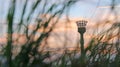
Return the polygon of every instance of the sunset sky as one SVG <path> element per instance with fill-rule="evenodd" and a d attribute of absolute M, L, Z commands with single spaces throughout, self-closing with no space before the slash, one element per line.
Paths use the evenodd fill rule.
<path fill-rule="evenodd" d="M 67 32 L 63 32 L 65 31 L 64 29 L 65 25 L 64 22 L 66 21 L 61 20 L 61 21 L 56 28 L 57 29 L 56 31 L 58 32 L 53 32 L 48 40 L 48 43 L 53 45 L 50 46 L 52 47 L 57 44 L 58 47 L 62 47 L 61 44 L 61 43 L 64 44 L 65 40 L 64 35 L 66 35 L 67 40 L 70 40 L 65 42 L 67 42 L 67 44 L 71 44 L 73 45 L 77 43 L 76 41 L 79 35 L 77 31 L 77 28 L 74 22 L 77 22 L 75 21 L 82 19 L 80 18 L 86 19 L 91 21 L 87 24 L 87 30 L 88 30 L 86 34 L 85 35 L 86 41 L 88 40 L 89 40 L 91 33 L 90 35 L 91 30 L 92 29 L 88 27 L 92 27 L 93 28 L 95 23 L 94 22 L 94 21 L 102 19 L 108 14 L 109 14 L 111 6 L 111 0 L 80 0 L 80 1 L 71 6 L 69 13 L 69 18 L 72 20 L 74 20 L 68 25 L 72 27 L 68 29 Z M 1 19 L 0 23 L 1 23 L 7 22 L 6 21 L 5 19 L 7 14 L 9 3 L 10 0 L 0 0 L 0 21 Z M 16 23 L 19 19 L 21 14 L 22 9 L 21 6 L 17 6 L 20 5 L 22 5 L 22 2 L 24 2 L 24 0 L 18 0 L 17 5 L 16 13 L 15 18 L 14 16 Z M 120 1 L 118 0 L 116 0 L 116 7 L 120 8 Z M 55 42 L 56 38 L 58 38 L 58 37 L 53 36 L 54 34 L 59 35 L 59 41 Z M 31 6 L 28 6 L 27 10 L 28 10 L 29 13 Z M 0 30 L 1 30 L 5 31 L 2 29 L 3 27 L 3 25 L 1 24 L 0 27 L 1 29 Z M 32 0 L 29 0 L 30 3 L 29 4 L 33 3 L 32 2 Z M 35 16 L 37 14 L 37 10 L 36 12 Z M 86 44 L 88 42 L 84 43 Z M 61 24 L 62 22 L 62 26 Z"/>

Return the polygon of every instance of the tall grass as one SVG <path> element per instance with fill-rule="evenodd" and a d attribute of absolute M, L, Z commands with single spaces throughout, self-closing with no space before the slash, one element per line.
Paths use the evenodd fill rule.
<path fill-rule="evenodd" d="M 45 42 L 49 37 L 55 26 L 59 21 L 65 12 L 66 11 L 70 11 L 68 10 L 71 6 L 72 5 L 79 1 L 77 0 L 66 0 L 64 1 L 60 0 L 59 2 L 54 0 L 55 1 L 51 0 L 27 0 L 11 0 L 6 18 L 7 22 L 7 43 L 5 44 L 5 48 L 3 49 L 3 53 L 0 57 L 4 57 L 0 62 L 1 67 L 114 67 L 120 67 L 120 22 L 115 19 L 114 21 L 110 21 L 106 19 L 108 21 L 103 21 L 104 25 L 109 24 L 111 24 L 111 27 L 109 29 L 105 30 L 103 30 L 94 37 L 92 38 L 91 39 L 88 45 L 84 50 L 85 55 L 83 56 L 85 57 L 83 66 L 81 65 L 81 61 L 80 50 L 76 49 L 72 51 L 67 50 L 62 51 L 62 54 L 55 60 L 51 62 L 47 63 L 43 62 L 46 58 L 50 58 L 53 53 L 54 55 L 54 52 L 46 51 L 45 53 L 42 49 L 44 47 L 41 47 L 44 40 Z M 14 22 L 16 21 L 15 15 L 16 16 L 18 10 L 17 6 L 19 6 L 19 8 L 21 8 L 20 15 L 21 16 L 17 15 L 18 20 L 19 18 L 18 22 Z M 114 5 L 115 3 L 114 1 L 116 0 L 111 0 L 113 1 L 112 4 L 111 10 L 113 13 L 115 9 Z M 20 37 L 24 37 L 26 39 L 21 39 L 24 40 L 23 43 L 19 43 Z M 30 29 L 30 25 L 34 25 L 34 28 Z M 15 37 L 14 39 L 16 32 L 18 37 L 16 39 Z M 78 53 L 80 57 L 76 58 L 76 56 Z M 20 1 L 21 5 L 17 5 Z M 14 24 L 18 25 L 14 28 Z M 59 51 L 55 51 L 55 53 L 59 53 Z M 50 27 L 50 23 L 52 22 L 52 24 Z M 79 47 L 77 48 L 81 49 L 83 48 Z M 94 32 L 93 35 L 96 35 Z M 45 47 L 47 44 L 46 42 Z M 70 21 L 69 19 L 68 23 Z M 40 29 L 40 34 L 39 32 Z M 41 51 L 38 50 L 40 50 L 41 48 Z M 13 52 L 16 51 L 15 53 Z M 53 21 L 54 19 L 54 23 Z M 36 37 L 37 35 L 37 39 Z"/>

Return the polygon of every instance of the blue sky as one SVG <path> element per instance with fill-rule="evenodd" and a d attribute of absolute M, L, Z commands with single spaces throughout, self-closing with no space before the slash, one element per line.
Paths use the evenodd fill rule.
<path fill-rule="evenodd" d="M 73 5 L 70 10 L 69 14 L 71 14 L 68 16 L 76 18 L 80 17 L 87 18 L 88 18 L 92 19 L 90 18 L 95 18 L 99 11 L 100 12 L 101 10 L 101 14 L 103 11 L 103 14 L 105 10 L 110 10 L 107 8 L 103 9 L 99 9 L 99 7 L 106 6 L 110 6 L 111 4 L 111 0 L 80 0 L 80 1 Z M 1 20 L 4 19 L 8 9 L 9 3 L 10 0 L 0 0 L 0 18 Z M 17 12 L 16 17 L 19 17 L 20 15 L 21 9 L 23 8 L 19 8 L 22 7 L 20 6 L 21 7 L 17 6 L 18 8 L 15 10 L 17 10 L 16 14 Z M 23 4 L 19 2 L 22 2 L 25 0 L 19 1 L 21 0 L 18 0 L 19 3 L 17 4 L 21 5 Z M 120 2 L 119 0 L 116 0 L 116 4 L 119 4 Z M 27 9 L 28 11 L 29 13 L 29 9 Z M 29 0 L 31 1 L 33 0 Z"/>
<path fill-rule="evenodd" d="M 73 6 L 72 7 L 70 11 L 70 16 L 73 17 L 79 17 L 90 18 L 90 17 L 95 15 L 99 9 L 100 6 L 109 6 L 111 4 L 111 0 L 89 0 L 91 1 L 87 0 L 85 1 L 80 1 Z"/>

